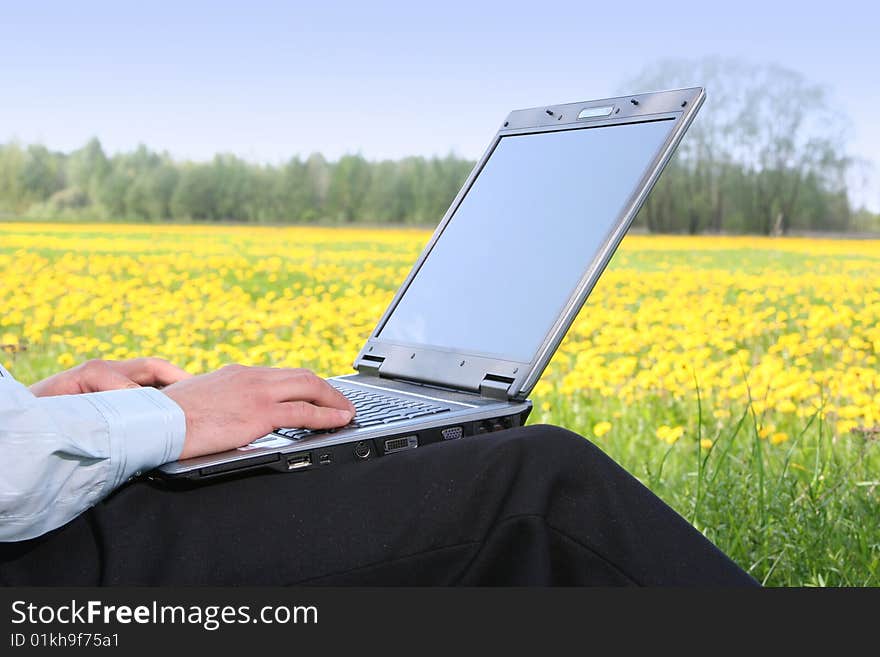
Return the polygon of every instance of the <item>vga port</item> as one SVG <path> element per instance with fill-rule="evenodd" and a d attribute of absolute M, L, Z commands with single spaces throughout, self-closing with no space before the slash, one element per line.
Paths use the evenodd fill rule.
<path fill-rule="evenodd" d="M 441 434 L 444 440 L 452 440 L 461 438 L 463 435 L 463 427 L 459 426 L 451 427 L 441 430 Z"/>

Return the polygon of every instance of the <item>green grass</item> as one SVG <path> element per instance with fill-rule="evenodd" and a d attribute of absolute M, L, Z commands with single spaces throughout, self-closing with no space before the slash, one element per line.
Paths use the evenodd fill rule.
<path fill-rule="evenodd" d="M 592 410 L 583 415 L 570 408 L 544 413 L 536 409 L 529 422 L 558 424 L 590 437 L 592 417 L 608 417 L 615 410 L 623 410 L 612 431 L 601 438 L 589 438 L 707 536 L 761 583 L 778 586 L 825 585 L 863 586 L 880 584 L 880 532 L 878 528 L 880 453 L 877 437 L 858 433 L 833 441 L 825 424 L 815 416 L 799 427 L 791 427 L 793 439 L 777 447 L 758 437 L 756 416 L 746 406 L 721 430 L 705 420 L 698 405 L 690 410 L 697 430 L 694 440 L 667 445 L 652 434 L 658 417 L 669 417 L 667 404 L 661 401 L 626 410 L 611 402 L 584 402 Z M 709 450 L 700 447 L 700 436 L 715 440 Z M 568 401 L 549 397 L 552 406 L 558 408 Z"/>

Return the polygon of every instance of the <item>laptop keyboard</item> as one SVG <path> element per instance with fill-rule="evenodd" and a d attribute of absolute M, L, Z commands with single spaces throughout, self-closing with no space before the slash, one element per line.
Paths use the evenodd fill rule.
<path fill-rule="evenodd" d="M 398 421 L 423 417 L 451 410 L 448 406 L 417 398 L 393 396 L 365 388 L 345 385 L 339 381 L 327 381 L 352 402 L 356 410 L 356 414 L 351 423 L 343 427 L 327 430 L 315 430 L 300 428 L 278 428 L 274 433 L 295 440 L 317 433 L 333 433 L 342 429 L 368 427 L 376 426 Z"/>

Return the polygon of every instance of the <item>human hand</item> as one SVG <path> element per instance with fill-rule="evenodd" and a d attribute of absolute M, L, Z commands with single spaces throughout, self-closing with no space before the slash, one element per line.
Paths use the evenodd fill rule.
<path fill-rule="evenodd" d="M 229 365 L 214 372 L 186 379 L 169 386 L 162 391 L 182 408 L 186 417 L 186 435 L 181 459 L 216 453 L 245 445 L 279 427 L 293 427 L 315 429 L 330 429 L 348 424 L 354 416 L 355 408 L 346 398 L 325 380 L 305 369 L 283 369 Z"/>
<path fill-rule="evenodd" d="M 172 384 L 191 376 L 189 373 L 163 359 L 155 358 L 140 358 L 124 361 L 100 360 L 90 360 L 66 371 L 51 376 L 30 386 L 31 393 L 39 397 L 87 393 L 145 386 L 164 386 Z"/>

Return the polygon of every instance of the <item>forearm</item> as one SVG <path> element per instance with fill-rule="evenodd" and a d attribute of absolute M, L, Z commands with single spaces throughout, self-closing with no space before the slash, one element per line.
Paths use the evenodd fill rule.
<path fill-rule="evenodd" d="M 38 398 L 8 376 L 0 378 L 0 515 L 0 541 L 16 541 L 35 537 L 66 523 L 96 503 L 134 475 L 176 458 L 182 450 L 185 431 L 185 419 L 179 407 L 156 389 L 143 388 L 77 395 Z"/>

